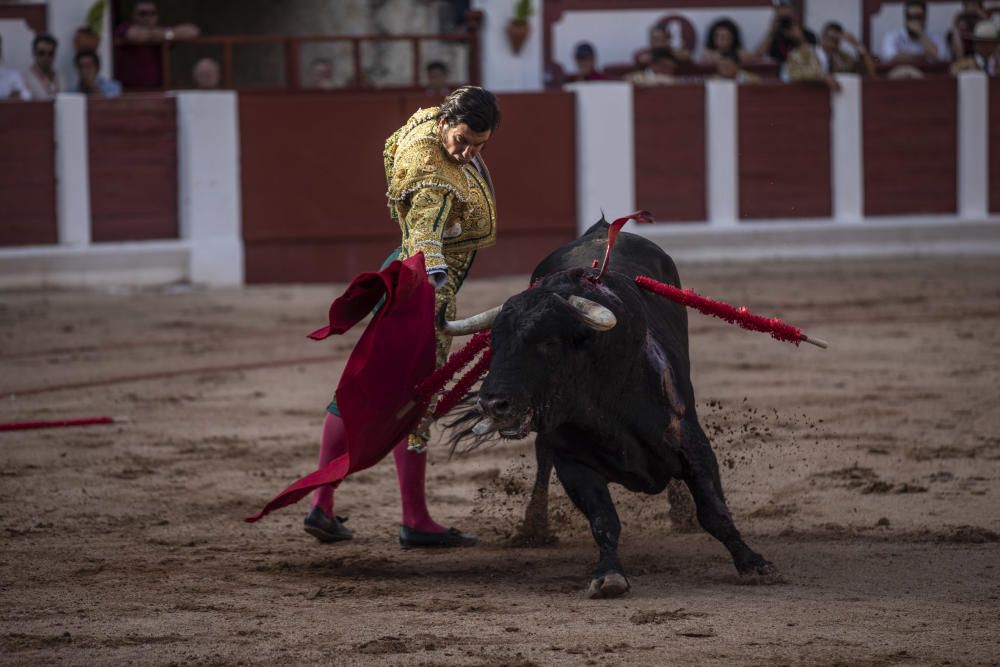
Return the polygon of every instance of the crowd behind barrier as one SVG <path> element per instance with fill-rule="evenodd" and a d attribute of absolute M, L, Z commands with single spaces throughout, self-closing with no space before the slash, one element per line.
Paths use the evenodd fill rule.
<path fill-rule="evenodd" d="M 638 45 L 631 62 L 599 64 L 599 55 L 591 42 L 579 41 L 574 50 L 576 71 L 566 72 L 556 64 L 551 83 L 555 86 L 570 82 L 624 79 L 638 85 L 665 85 L 709 79 L 729 79 L 745 85 L 769 81 L 822 83 L 837 91 L 836 73 L 850 73 L 894 79 L 917 78 L 978 70 L 996 77 L 1000 69 L 999 8 L 987 8 L 983 0 L 965 0 L 944 34 L 927 29 L 927 3 L 922 0 L 905 0 L 897 28 L 883 36 L 880 44 L 867 45 L 836 22 L 825 23 L 818 32 L 806 26 L 791 0 L 776 0 L 765 36 L 755 45 L 745 43 L 739 22 L 721 15 L 690 45 L 673 23 L 659 22 L 650 27 L 648 44 Z M 178 88 L 210 89 L 236 88 L 233 72 L 233 47 L 248 44 L 280 45 L 285 62 L 284 86 L 291 89 L 328 90 L 372 87 L 361 71 L 361 44 L 366 40 L 409 41 L 413 48 L 411 86 L 439 96 L 458 84 L 478 81 L 477 20 L 471 19 L 466 34 L 346 37 L 203 36 L 199 27 L 190 23 L 163 25 L 156 0 L 137 0 L 129 17 L 114 27 L 116 80 L 99 76 L 100 55 L 88 47 L 75 53 L 76 82 L 65 83 L 52 67 L 59 44 L 50 34 L 37 34 L 32 45 L 34 62 L 24 73 L 2 67 L 3 45 L 0 39 L 0 99 L 50 100 L 60 91 L 110 97 L 123 93 Z M 423 39 L 467 39 L 472 51 L 469 77 L 454 77 L 443 61 L 421 62 L 420 44 Z M 337 81 L 333 59 L 325 55 L 312 57 L 300 73 L 302 45 L 309 41 L 350 41 L 355 75 Z M 179 45 L 221 47 L 222 57 L 198 57 L 188 75 L 172 72 L 171 52 Z"/>
<path fill-rule="evenodd" d="M 817 32 L 804 25 L 800 14 L 790 0 L 776 0 L 767 31 L 757 45 L 745 44 L 739 22 L 721 15 L 704 32 L 703 41 L 694 33 L 694 44 L 703 43 L 700 49 L 692 47 L 672 21 L 660 21 L 650 27 L 648 44 L 636 50 L 631 62 L 609 63 L 600 68 L 596 46 L 583 40 L 574 47 L 575 72 L 568 72 L 554 64 L 553 82 L 557 85 L 564 83 L 623 79 L 638 85 L 665 85 L 709 79 L 728 79 L 743 84 L 771 81 L 823 83 L 837 92 L 836 73 L 846 73 L 900 79 L 952 74 L 975 69 L 996 77 L 1000 68 L 999 10 L 987 10 L 983 0 L 967 0 L 953 17 L 947 34 L 939 34 L 927 28 L 927 3 L 922 0 L 906 0 L 898 28 L 885 35 L 880 44 L 868 46 L 837 22 L 828 22 Z"/>

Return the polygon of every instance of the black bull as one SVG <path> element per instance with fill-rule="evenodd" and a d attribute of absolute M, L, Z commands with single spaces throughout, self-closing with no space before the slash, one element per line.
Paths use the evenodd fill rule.
<path fill-rule="evenodd" d="M 507 300 L 492 325 L 492 363 L 479 393 L 478 410 L 488 416 L 503 436 L 520 438 L 537 431 L 538 479 L 526 522 L 545 512 L 547 487 L 552 465 L 570 499 L 587 518 L 600 553 L 589 592 L 593 598 L 621 595 L 630 588 L 617 552 L 621 525 L 607 485 L 615 482 L 634 492 L 660 494 L 672 480 L 682 480 L 691 492 L 699 524 L 727 548 L 740 575 L 775 575 L 775 567 L 745 544 L 725 503 L 717 459 L 698 420 L 690 374 L 686 308 L 640 288 L 633 279 L 640 274 L 679 287 L 679 276 L 672 259 L 655 244 L 637 235 L 620 234 L 606 275 L 595 285 L 593 261 L 603 256 L 609 225 L 601 220 L 578 239 L 556 250 L 538 265 L 532 277 L 532 288 Z M 581 312 L 577 296 L 609 309 L 617 323 L 611 328 L 597 327 Z"/>

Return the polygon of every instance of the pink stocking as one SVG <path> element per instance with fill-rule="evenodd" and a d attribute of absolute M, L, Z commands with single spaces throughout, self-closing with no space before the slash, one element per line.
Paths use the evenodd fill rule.
<path fill-rule="evenodd" d="M 427 459 L 427 453 L 415 453 L 408 450 L 407 438 L 404 438 L 393 450 L 400 490 L 402 504 L 403 522 L 409 528 L 426 532 L 442 532 L 447 529 L 431 519 L 426 503 L 425 490 L 425 478 Z"/>
<path fill-rule="evenodd" d="M 324 420 L 318 468 L 324 467 L 331 461 L 347 451 L 347 440 L 343 421 L 340 417 L 327 412 Z M 319 488 L 314 492 L 311 504 L 312 507 L 318 507 L 328 515 L 333 515 L 333 504 L 334 490 L 332 486 L 324 486 Z"/>

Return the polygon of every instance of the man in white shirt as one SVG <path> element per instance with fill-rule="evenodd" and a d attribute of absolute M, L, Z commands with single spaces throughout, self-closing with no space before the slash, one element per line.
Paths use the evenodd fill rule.
<path fill-rule="evenodd" d="M 927 19 L 927 9 L 925 0 L 907 0 L 904 5 L 905 26 L 884 35 L 880 57 L 882 61 L 889 64 L 907 64 L 930 63 L 948 60 L 950 55 L 943 36 L 928 33 L 926 29 Z"/>
<path fill-rule="evenodd" d="M 33 100 L 49 100 L 54 98 L 57 93 L 65 91 L 65 87 L 61 78 L 53 66 L 58 43 L 54 37 L 48 34 L 37 35 L 33 42 L 33 54 L 35 62 L 25 73 L 24 80 Z"/>
<path fill-rule="evenodd" d="M 15 70 L 0 66 L 0 100 L 13 99 L 19 99 L 26 100 L 31 99 L 30 93 L 25 85 L 20 73 Z M 2 62 L 2 37 L 0 37 L 0 62 Z"/>

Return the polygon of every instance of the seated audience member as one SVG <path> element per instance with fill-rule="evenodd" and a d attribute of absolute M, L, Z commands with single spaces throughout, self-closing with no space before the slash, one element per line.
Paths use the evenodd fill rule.
<path fill-rule="evenodd" d="M 99 75 L 100 67 L 100 59 L 97 53 L 91 50 L 85 50 L 77 53 L 74 60 L 79 76 L 79 83 L 75 92 L 106 97 L 116 97 L 122 94 L 122 87 L 120 83 Z"/>
<path fill-rule="evenodd" d="M 219 89 L 221 82 L 221 68 L 217 61 L 211 58 L 203 58 L 196 63 L 193 69 L 192 74 L 196 89 L 202 90 L 214 90 Z"/>
<path fill-rule="evenodd" d="M 0 64 L 0 100 L 12 99 L 31 100 L 31 95 L 22 78 L 19 72 L 13 69 L 3 67 Z M 2 36 L 0 36 L 0 63 L 2 63 L 3 56 L 2 49 Z"/>
<path fill-rule="evenodd" d="M 324 57 L 318 57 L 311 61 L 309 67 L 309 79 L 304 87 L 322 90 L 330 90 L 336 87 L 334 79 L 334 65 L 331 59 Z"/>
<path fill-rule="evenodd" d="M 777 0 L 768 31 L 758 46 L 754 55 L 758 58 L 767 57 L 780 64 L 784 63 L 792 50 L 800 46 L 800 41 L 792 35 L 800 33 L 806 43 L 814 46 L 818 43 L 815 34 L 808 29 L 802 26 L 801 20 L 790 0 Z"/>
<path fill-rule="evenodd" d="M 24 82 L 30 93 L 32 99 L 39 100 L 50 100 L 65 89 L 62 79 L 53 67 L 58 43 L 56 39 L 48 34 L 37 35 L 33 42 L 33 52 L 34 62 L 25 73 Z"/>
<path fill-rule="evenodd" d="M 927 9 L 925 0 L 906 0 L 904 7 L 905 25 L 886 34 L 883 40 L 880 57 L 883 62 L 894 65 L 927 63 L 948 60 L 948 49 L 942 37 L 928 33 L 926 29 L 927 19 Z"/>
<path fill-rule="evenodd" d="M 745 63 L 751 59 L 751 55 L 743 49 L 743 43 L 741 33 L 738 26 L 730 18 L 722 18 L 713 23 L 708 29 L 705 46 L 701 58 L 702 62 L 706 64 L 715 64 L 726 58 L 733 60 L 738 63 Z"/>
<path fill-rule="evenodd" d="M 874 63 L 869 53 L 862 43 L 852 34 L 844 30 L 841 24 L 834 22 L 829 22 L 822 30 L 820 40 L 820 48 L 817 52 L 820 62 L 825 72 L 829 74 L 846 73 L 860 74 L 869 76 L 874 74 Z M 842 41 L 847 42 L 857 55 L 853 55 L 841 48 Z"/>
<path fill-rule="evenodd" d="M 452 91 L 449 81 L 449 68 L 443 61 L 431 61 L 425 68 L 427 83 L 427 87 L 426 92 L 430 95 L 443 97 L 447 97 Z"/>
<path fill-rule="evenodd" d="M 575 74 L 567 78 L 568 81 L 593 81 L 606 80 L 607 78 L 596 66 L 596 52 L 592 44 L 585 42 L 581 42 L 576 45 L 574 56 L 577 70 Z"/>
<path fill-rule="evenodd" d="M 953 17 L 951 28 L 947 35 L 952 57 L 957 61 L 973 53 L 974 45 L 971 36 L 980 21 L 988 20 L 989 16 L 984 7 L 983 0 L 964 0 L 962 4 L 962 10 Z"/>
<path fill-rule="evenodd" d="M 649 36 L 649 47 L 640 50 L 636 52 L 634 59 L 637 65 L 645 67 L 651 64 L 653 51 L 657 49 L 669 49 L 675 61 L 690 61 L 691 54 L 680 45 L 673 45 L 666 24 L 660 23 L 655 25 L 650 29 Z"/>
<path fill-rule="evenodd" d="M 712 78 L 731 80 L 739 84 L 755 84 L 761 82 L 761 77 L 754 73 L 741 69 L 740 64 L 736 57 L 730 53 L 719 57 L 716 61 L 716 75 Z"/>
<path fill-rule="evenodd" d="M 655 48 L 651 54 L 651 61 L 648 67 L 631 73 L 625 77 L 627 81 L 637 85 L 667 85 L 676 83 L 675 75 L 677 66 L 677 62 L 670 48 Z"/>
<path fill-rule="evenodd" d="M 963 71 L 981 71 L 993 77 L 1000 75 L 1000 42 L 996 25 L 991 20 L 982 20 L 976 25 L 972 35 L 973 51 L 971 55 L 955 62 L 951 68 L 952 74 L 957 74 Z"/>
<path fill-rule="evenodd" d="M 841 86 L 822 66 L 816 47 L 806 41 L 802 28 L 796 24 L 788 31 L 787 36 L 792 47 L 788 53 L 784 64 L 781 69 L 781 77 L 783 81 L 791 83 L 810 82 L 822 82 L 835 92 L 840 92 Z"/>
<path fill-rule="evenodd" d="M 122 23 L 115 31 L 115 37 L 124 42 L 116 47 L 115 61 L 120 79 L 125 88 L 129 90 L 144 90 L 159 89 L 163 87 L 163 43 L 175 40 L 193 39 L 199 36 L 201 30 L 192 24 L 183 24 L 171 27 L 160 25 L 157 4 L 152 0 L 136 0 L 131 20 Z"/>

